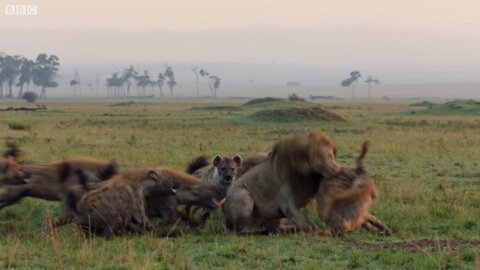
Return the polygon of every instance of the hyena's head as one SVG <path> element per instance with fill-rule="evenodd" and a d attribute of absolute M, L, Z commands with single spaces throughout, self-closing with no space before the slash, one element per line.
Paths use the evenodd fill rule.
<path fill-rule="evenodd" d="M 173 181 L 171 177 L 162 173 L 161 170 L 153 169 L 143 171 L 144 175 L 143 178 L 144 192 L 145 196 L 162 195 L 175 195 L 178 185 Z"/>
<path fill-rule="evenodd" d="M 217 170 L 218 176 L 221 180 L 222 185 L 230 185 L 236 178 L 238 168 L 240 167 L 242 163 L 242 159 L 239 155 L 235 155 L 233 158 L 227 157 L 222 157 L 217 155 L 213 159 L 213 166 L 215 166 Z"/>
<path fill-rule="evenodd" d="M 177 197 L 180 203 L 183 204 L 195 205 L 210 208 L 214 208 L 220 205 L 217 199 L 224 198 L 226 194 L 226 190 L 221 187 L 205 183 L 200 183 L 192 185 L 181 185 L 177 193 Z"/>
<path fill-rule="evenodd" d="M 0 161 L 0 184 L 5 185 L 9 185 L 26 184 L 25 178 L 29 176 L 20 169 L 20 165 L 16 164 L 19 159 L 19 155 L 20 151 L 15 144 L 7 144 L 7 150 L 4 154 L 5 160 Z"/>

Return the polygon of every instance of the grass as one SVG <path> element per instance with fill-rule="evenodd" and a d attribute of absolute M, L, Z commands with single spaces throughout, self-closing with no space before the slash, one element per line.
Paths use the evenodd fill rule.
<path fill-rule="evenodd" d="M 345 238 L 330 238 L 306 234 L 259 236 L 237 236 L 225 231 L 221 212 L 217 210 L 204 228 L 190 229 L 182 225 L 173 228 L 174 236 L 166 238 L 154 233 L 141 236 L 123 236 L 110 241 L 98 238 L 86 238 L 71 224 L 50 234 L 42 233 L 48 218 L 57 216 L 59 209 L 59 203 L 28 199 L 0 211 L 0 267 L 22 269 L 54 268 L 147 269 L 220 269 L 277 269 L 344 269 L 348 268 L 399 269 L 475 269 L 480 267 L 480 190 L 479 173 L 480 163 L 479 116 L 408 114 L 398 114 L 410 110 L 408 102 L 353 102 L 329 101 L 321 104 L 329 111 L 342 117 L 345 121 L 306 121 L 302 118 L 292 121 L 275 121 L 251 120 L 252 116 L 261 111 L 294 108 L 310 108 L 311 103 L 301 105 L 284 100 L 258 106 L 242 106 L 242 110 L 218 109 L 190 110 L 194 107 L 241 106 L 242 101 L 229 101 L 213 101 L 193 103 L 188 101 L 152 102 L 147 106 L 109 107 L 107 101 L 81 102 L 47 102 L 49 111 L 0 113 L 0 143 L 16 141 L 23 151 L 25 161 L 54 161 L 73 156 L 91 156 L 117 160 L 125 166 L 167 165 L 183 170 L 192 157 L 202 154 L 209 156 L 220 154 L 247 156 L 260 151 L 269 151 L 276 140 L 290 134 L 316 129 L 329 133 L 338 146 L 338 163 L 352 167 L 363 141 L 370 140 L 371 148 L 366 165 L 379 190 L 379 199 L 370 210 L 393 229 L 393 236 L 386 238 L 360 230 Z M 34 123 L 26 133 L 11 129 L 10 123 Z M 312 204 L 305 209 L 313 221 L 323 227 Z M 172 228 L 154 220 L 163 233 Z"/>
<path fill-rule="evenodd" d="M 473 115 L 480 116 L 480 102 L 473 100 L 457 100 L 439 104 L 421 102 L 429 109 L 422 111 L 417 112 L 434 115 Z M 420 106 L 417 102 L 417 104 L 411 104 L 413 105 Z"/>
<path fill-rule="evenodd" d="M 26 131 L 30 130 L 31 129 L 31 125 L 29 124 L 17 122 L 9 122 L 8 125 L 9 129 L 13 130 Z"/>

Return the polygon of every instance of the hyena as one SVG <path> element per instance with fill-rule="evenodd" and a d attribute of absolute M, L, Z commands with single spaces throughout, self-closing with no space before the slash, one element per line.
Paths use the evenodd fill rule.
<path fill-rule="evenodd" d="M 28 176 L 23 179 L 24 183 L 15 185 L 6 185 L 2 187 L 3 191 L 0 195 L 0 209 L 9 206 L 18 202 L 25 197 L 30 197 L 54 201 L 61 201 L 64 197 L 66 192 L 70 186 L 78 184 L 78 177 L 75 172 L 81 170 L 86 176 L 87 181 L 92 182 L 98 182 L 106 180 L 117 174 L 119 170 L 118 166 L 115 162 L 107 161 L 86 157 L 77 157 L 58 162 L 47 164 L 33 164 L 20 166 L 19 169 L 23 174 Z M 59 226 L 69 222 L 70 218 L 70 214 L 67 209 L 63 209 L 60 215 L 53 223 L 54 226 Z"/>
<path fill-rule="evenodd" d="M 176 195 L 175 184 L 171 178 L 170 174 L 161 168 L 150 168 L 146 169 L 141 168 L 127 170 L 107 181 L 94 185 L 93 190 L 88 190 L 88 186 L 85 194 L 78 198 L 77 190 L 68 192 L 66 203 L 70 209 L 74 211 L 74 222 L 80 226 L 87 234 L 94 234 L 108 238 L 130 231 L 140 233 L 154 229 L 148 218 L 145 206 L 145 197 L 150 196 L 158 197 L 172 195 Z M 85 181 L 80 179 L 83 185 L 85 185 Z"/>
<path fill-rule="evenodd" d="M 234 180 L 235 182 L 238 169 L 242 164 L 242 156 L 236 155 L 232 158 L 226 156 L 222 157 L 218 155 L 212 159 L 213 165 L 209 165 L 206 157 L 202 156 L 198 157 L 189 164 L 187 168 L 187 173 L 197 177 L 204 182 L 211 184 L 220 188 L 222 192 L 219 193 L 219 197 L 217 199 L 222 202 L 226 195 L 226 192 Z M 204 209 L 201 214 L 200 224 L 202 224 L 207 220 L 213 209 Z M 192 214 L 196 209 L 192 211 L 192 206 L 187 205 L 185 209 L 188 217 L 191 218 Z"/>

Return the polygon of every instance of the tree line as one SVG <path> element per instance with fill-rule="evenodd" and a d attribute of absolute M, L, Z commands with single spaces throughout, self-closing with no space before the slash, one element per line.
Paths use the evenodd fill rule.
<path fill-rule="evenodd" d="M 154 97 L 155 95 L 156 89 L 158 89 L 159 97 L 163 99 L 165 97 L 163 89 L 166 84 L 170 92 L 170 98 L 175 98 L 175 87 L 177 86 L 177 82 L 175 78 L 175 72 L 171 66 L 167 66 L 164 72 L 160 72 L 157 76 L 151 76 L 148 70 L 144 70 L 143 73 L 138 71 L 131 65 L 120 72 L 114 72 L 110 77 L 106 79 L 106 83 L 108 95 L 114 97 L 128 97 L 133 95 L 133 86 L 135 86 L 135 95 L 138 97 Z M 220 76 L 212 75 L 204 69 L 193 67 L 192 70 L 196 76 L 196 81 L 197 99 L 199 96 L 199 77 L 207 78 L 209 83 L 210 93 L 212 97 L 216 97 L 218 88 L 220 87 L 221 81 Z M 70 84 L 75 89 L 78 83 L 78 79 L 73 79 Z"/>
<path fill-rule="evenodd" d="M 39 97 L 44 100 L 47 96 L 47 88 L 53 88 L 58 86 L 56 79 L 60 64 L 59 59 L 56 55 L 49 55 L 45 53 L 40 53 L 34 61 L 20 55 L 11 55 L 0 53 L 0 99 L 7 98 L 22 98 L 25 89 L 29 90 L 31 83 L 41 88 Z M 18 87 L 18 92 L 14 96 L 14 87 Z"/>

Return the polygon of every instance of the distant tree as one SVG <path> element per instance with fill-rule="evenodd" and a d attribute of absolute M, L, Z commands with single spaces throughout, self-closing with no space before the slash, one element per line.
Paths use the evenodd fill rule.
<path fill-rule="evenodd" d="M 219 87 L 221 82 L 221 78 L 217 76 L 211 76 L 209 77 L 210 81 L 210 84 L 211 90 L 213 94 L 213 97 L 217 97 L 217 91 Z"/>
<path fill-rule="evenodd" d="M 6 82 L 8 89 L 8 93 L 6 97 L 12 98 L 13 96 L 12 88 L 15 84 L 17 78 L 20 74 L 21 69 L 22 57 L 18 55 L 13 56 L 7 55 L 5 55 L 2 60 L 1 65 L 2 65 L 1 72 L 2 74 L 0 75 L 2 79 L 1 81 L 2 85 Z M 3 97 L 3 92 L 2 95 Z"/>
<path fill-rule="evenodd" d="M 6 55 L 2 53 L 0 53 L 0 98 L 3 99 L 4 97 L 4 87 L 3 89 L 4 84 L 6 81 L 7 80 L 6 75 L 3 71 L 5 63 L 5 59 Z"/>
<path fill-rule="evenodd" d="M 80 91 L 80 81 L 79 74 L 78 70 L 75 71 L 74 80 L 73 78 L 70 82 L 70 85 L 73 89 L 73 95 L 74 97 L 77 96 L 77 91 L 76 93 L 77 87 L 78 87 Z M 81 97 L 81 95 L 79 92 L 79 96 Z"/>
<path fill-rule="evenodd" d="M 114 72 L 111 77 L 106 79 L 106 86 L 113 92 L 112 95 L 115 96 L 119 96 L 120 94 L 120 88 L 123 87 L 125 81 L 124 81 L 122 77 L 119 76 L 118 72 Z"/>
<path fill-rule="evenodd" d="M 131 64 L 128 68 L 123 71 L 122 79 L 123 79 L 126 84 L 127 90 L 127 96 L 130 96 L 130 90 L 132 82 L 132 79 L 136 79 L 134 78 L 138 75 L 137 73 L 132 65 Z"/>
<path fill-rule="evenodd" d="M 38 55 L 33 68 L 33 81 L 35 85 L 41 87 L 41 93 L 39 99 L 46 99 L 46 88 L 54 88 L 58 86 L 58 84 L 55 80 L 57 73 L 59 69 L 59 59 L 57 56 L 53 55 L 48 56 L 47 54 L 43 53 Z"/>
<path fill-rule="evenodd" d="M 206 78 L 207 80 L 207 84 L 209 85 L 210 91 L 210 95 L 213 96 L 213 90 L 210 83 L 210 78 L 209 80 L 210 73 L 208 72 L 204 69 L 200 69 L 199 72 L 199 73 L 202 78 Z"/>
<path fill-rule="evenodd" d="M 135 78 L 137 86 L 141 89 L 140 96 L 147 96 L 146 89 L 146 87 L 150 86 L 151 84 L 150 76 L 147 70 L 146 71 L 145 69 L 144 74 L 135 76 Z"/>
<path fill-rule="evenodd" d="M 365 79 L 365 83 L 369 84 L 368 85 L 368 98 L 370 99 L 371 95 L 370 97 L 371 84 L 379 84 L 380 82 L 377 78 L 371 77 L 373 76 L 368 75 L 366 80 Z"/>
<path fill-rule="evenodd" d="M 32 80 L 33 74 L 33 68 L 35 64 L 35 62 L 26 58 L 22 58 L 21 61 L 20 76 L 18 82 L 16 86 L 19 87 L 18 99 L 22 98 L 23 94 L 23 90 L 26 83 L 27 86 L 27 90 L 29 90 L 29 87 Z"/>
<path fill-rule="evenodd" d="M 167 84 L 170 90 L 171 96 L 172 99 L 174 96 L 174 89 L 177 84 L 177 81 L 176 83 L 174 72 L 171 66 L 168 66 L 165 71 L 164 74 L 164 76 L 168 79 Z"/>
<path fill-rule="evenodd" d="M 159 90 L 160 98 L 163 99 L 164 97 L 163 91 L 163 87 L 165 82 L 165 75 L 163 73 L 159 73 L 156 81 L 156 85 L 158 86 Z"/>
<path fill-rule="evenodd" d="M 199 97 L 199 68 L 197 67 L 192 67 L 191 69 L 194 74 L 195 74 L 196 82 L 196 95 L 198 99 Z"/>
<path fill-rule="evenodd" d="M 351 99 L 355 98 L 354 97 L 354 93 L 355 85 L 358 81 L 358 79 L 362 76 L 360 72 L 358 71 L 353 71 L 350 73 L 350 77 L 346 79 L 341 82 L 341 86 L 346 87 L 351 87 Z"/>
<path fill-rule="evenodd" d="M 99 87 L 101 83 L 101 78 L 99 74 L 97 74 L 99 73 L 95 74 L 95 95 L 98 96 L 99 88 Z"/>
<path fill-rule="evenodd" d="M 37 93 L 30 91 L 28 91 L 24 93 L 21 98 L 24 100 L 25 100 L 30 103 L 35 103 L 35 101 L 36 101 L 38 97 Z"/>

